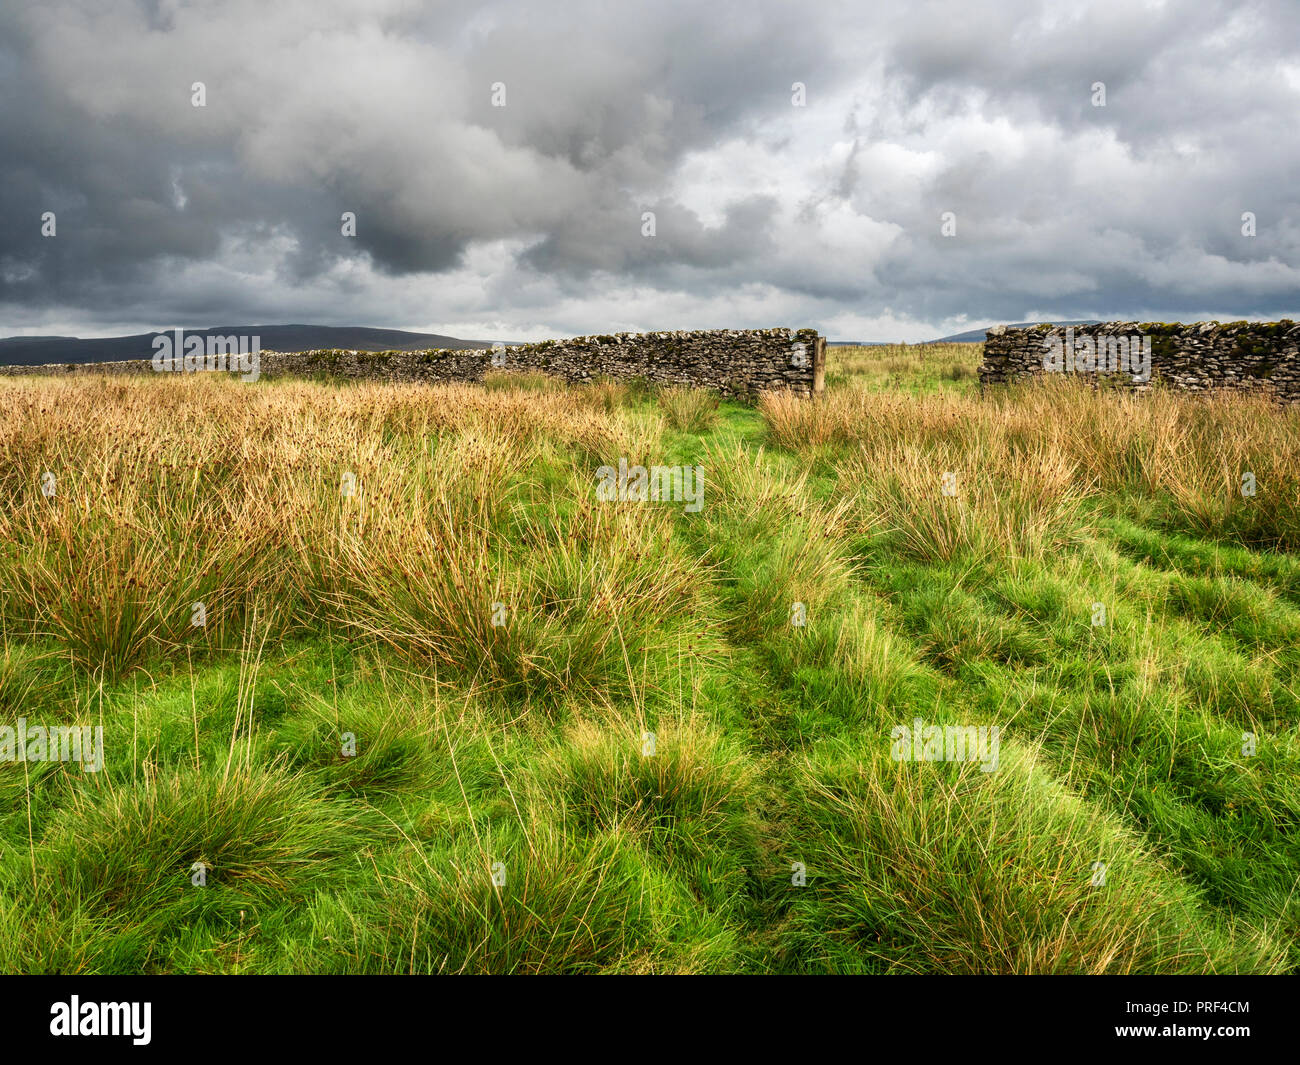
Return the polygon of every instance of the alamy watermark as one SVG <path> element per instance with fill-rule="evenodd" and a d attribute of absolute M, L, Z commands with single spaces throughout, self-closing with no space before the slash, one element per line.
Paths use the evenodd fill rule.
<path fill-rule="evenodd" d="M 625 501 L 661 501 L 684 502 L 683 512 L 697 514 L 703 507 L 703 469 L 696 466 L 629 466 L 626 458 L 620 458 L 618 467 L 602 466 L 597 469 L 597 498 L 599 502 Z"/>
<path fill-rule="evenodd" d="M 241 373 L 243 382 L 256 382 L 260 375 L 260 336 L 228 335 L 184 335 L 183 328 L 176 328 L 172 335 L 161 333 L 154 337 L 152 364 L 156 372 L 182 372 L 215 371 Z"/>
<path fill-rule="evenodd" d="M 1151 337 L 1138 334 L 1127 336 L 1074 336 L 1074 328 L 1065 327 L 1065 338 L 1050 335 L 1043 338 L 1044 355 L 1043 368 L 1049 372 L 1122 372 L 1130 374 L 1134 381 L 1144 383 L 1149 381 L 1151 372 Z"/>
<path fill-rule="evenodd" d="M 87 772 L 98 772 L 103 766 L 103 726 L 28 726 L 25 718 L 19 717 L 16 726 L 0 725 L 0 762 L 63 762 L 78 761 Z"/>
<path fill-rule="evenodd" d="M 997 770 L 999 764 L 1000 728 L 996 726 L 927 725 L 917 717 L 910 728 L 906 725 L 895 726 L 891 732 L 891 757 L 897 761 L 979 761 L 982 772 Z"/>
<path fill-rule="evenodd" d="M 133 1045 L 148 1045 L 151 1041 L 151 1002 L 113 1002 L 81 1001 L 78 995 L 71 995 L 69 1001 L 55 1001 L 50 1008 L 51 1018 L 49 1029 L 51 1036 L 94 1036 L 131 1037 Z"/>

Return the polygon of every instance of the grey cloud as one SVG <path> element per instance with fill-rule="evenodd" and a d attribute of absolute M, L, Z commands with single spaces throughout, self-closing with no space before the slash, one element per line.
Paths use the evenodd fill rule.
<path fill-rule="evenodd" d="M 767 324 L 820 324 L 790 317 L 904 317 L 922 323 L 1023 317 L 1034 308 L 1063 317 L 1295 313 L 1300 250 L 1299 147 L 1289 130 L 1300 94 L 1300 10 L 1290 3 L 1100 3 L 1068 9 L 1046 0 L 932 4 L 630 3 L 428 5 L 331 0 L 283 8 L 239 0 L 190 8 L 162 0 L 118 7 L 54 0 L 38 7 L 0 9 L 0 321 L 38 332 L 65 322 L 314 320 L 404 326 L 461 319 L 527 329 L 607 330 L 615 293 L 634 286 L 646 296 L 639 314 L 717 313 L 760 285 Z M 709 225 L 698 203 L 714 202 L 719 190 L 678 178 L 698 158 L 719 159 L 726 197 Z M 768 158 L 783 177 L 775 187 L 727 186 L 726 163 Z M 869 153 L 884 144 L 919 158 L 915 174 L 883 172 Z M 39 236 L 43 210 L 58 211 L 58 238 Z M 808 83 L 809 108 L 790 107 L 791 82 Z M 957 212 L 958 238 L 940 237 L 939 214 Z M 189 85 L 206 81 L 209 107 L 190 107 Z M 1257 212 L 1259 236 L 1242 238 L 1240 213 Z M 1107 108 L 1090 106 L 1091 82 L 1107 83 Z M 656 212 L 657 236 L 641 237 L 641 211 Z M 339 233 L 342 212 L 357 213 L 357 238 Z M 508 106 L 491 107 L 490 85 L 505 82 Z"/>

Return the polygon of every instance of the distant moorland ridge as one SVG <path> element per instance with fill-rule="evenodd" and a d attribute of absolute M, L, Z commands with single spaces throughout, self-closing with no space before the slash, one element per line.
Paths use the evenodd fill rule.
<path fill-rule="evenodd" d="M 471 341 L 448 336 L 381 328 L 290 324 L 285 325 L 235 326 L 184 330 L 185 337 L 257 337 L 262 350 L 291 352 L 328 349 L 368 351 L 445 349 L 460 350 L 490 347 L 490 341 Z M 26 337 L 16 336 L 0 339 L 0 365 L 39 365 L 57 363 L 98 363 L 150 358 L 154 353 L 154 338 L 160 335 L 171 335 L 171 331 L 162 330 L 136 335 L 102 338 L 83 338 L 63 336 Z"/>

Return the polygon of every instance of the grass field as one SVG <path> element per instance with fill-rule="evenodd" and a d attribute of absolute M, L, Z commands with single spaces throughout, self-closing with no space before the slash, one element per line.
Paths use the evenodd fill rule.
<path fill-rule="evenodd" d="M 533 376 L 446 387 L 179 379 L 0 378 L 0 725 L 102 727 L 103 769 L 60 760 L 0 759 L 0 970 L 7 972 L 432 972 L 1279 973 L 1300 971 L 1300 416 L 1248 398 L 1133 397 L 1058 380 L 980 396 L 977 345 L 830 350 L 827 395 L 813 402 L 772 395 L 753 408 L 695 392 L 609 382 L 572 388 Z M 597 469 L 620 463 L 700 468 L 703 505 L 597 498 Z M 896 758 L 895 729 L 923 724 L 999 728 L 996 762 Z"/>

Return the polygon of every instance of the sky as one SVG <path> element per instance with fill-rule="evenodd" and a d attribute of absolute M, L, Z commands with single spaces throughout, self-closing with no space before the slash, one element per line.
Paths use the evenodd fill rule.
<path fill-rule="evenodd" d="M 1175 321 L 1300 318 L 1300 10 L 1298 0 L 769 2 L 765 0 L 417 3 L 406 0 L 0 0 L 0 335 L 122 335 L 176 327 L 297 323 L 380 326 L 507 342 L 620 331 L 787 326 L 816 328 L 833 340 L 921 341 L 1000 321 L 1104 319 Z"/>

